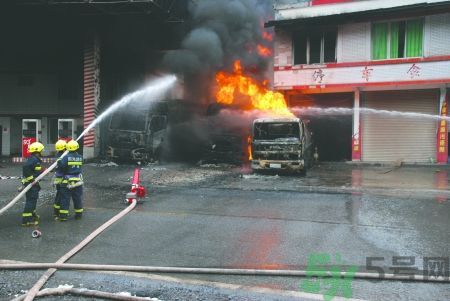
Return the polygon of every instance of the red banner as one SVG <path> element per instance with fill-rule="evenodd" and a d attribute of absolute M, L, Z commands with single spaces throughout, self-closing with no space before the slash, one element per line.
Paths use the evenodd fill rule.
<path fill-rule="evenodd" d="M 22 158 L 26 158 L 30 156 L 30 153 L 28 151 L 28 146 L 33 143 L 36 142 L 36 138 L 35 137 L 27 138 L 23 137 L 25 138 L 22 138 Z"/>
<path fill-rule="evenodd" d="M 447 163 L 448 159 L 448 140 L 447 121 L 445 120 L 440 120 L 438 126 L 437 149 L 437 162 L 440 163 Z M 448 116 L 448 94 L 446 98 L 446 99 L 442 105 L 441 112 L 441 116 L 445 117 Z"/>

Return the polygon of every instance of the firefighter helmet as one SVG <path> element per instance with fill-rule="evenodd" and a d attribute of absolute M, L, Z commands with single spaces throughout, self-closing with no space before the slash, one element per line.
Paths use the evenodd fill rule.
<path fill-rule="evenodd" d="M 33 153 L 38 152 L 36 153 L 41 153 L 44 148 L 44 145 L 42 143 L 38 142 L 33 142 L 35 143 L 31 143 L 28 147 L 28 151 L 29 153 Z"/>
<path fill-rule="evenodd" d="M 69 151 L 76 151 L 79 147 L 79 145 L 77 141 L 73 140 L 72 140 L 68 142 L 67 141 L 66 149 Z"/>
<path fill-rule="evenodd" d="M 57 141 L 55 145 L 55 150 L 58 151 L 63 151 L 67 148 L 66 147 L 67 142 L 64 140 L 61 139 Z"/>

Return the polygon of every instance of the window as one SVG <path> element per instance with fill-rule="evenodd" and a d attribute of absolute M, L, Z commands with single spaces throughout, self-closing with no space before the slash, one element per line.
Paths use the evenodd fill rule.
<path fill-rule="evenodd" d="M 147 117 L 148 112 L 144 110 L 143 111 L 130 109 L 126 108 L 122 108 L 121 110 L 116 111 L 113 115 L 111 119 L 110 125 L 110 129 L 115 130 L 141 131 L 145 131 L 146 127 Z"/>
<path fill-rule="evenodd" d="M 309 33 L 301 32 L 294 33 L 294 65 L 303 64 L 315 64 L 336 62 L 336 53 L 337 29 L 325 30 L 313 31 Z"/>
<path fill-rule="evenodd" d="M 372 26 L 372 59 L 377 60 L 410 57 L 421 57 L 423 54 L 423 20 L 421 19 L 391 22 L 375 23 Z"/>
<path fill-rule="evenodd" d="M 300 135 L 299 123 L 257 123 L 254 127 L 254 140 L 270 140 L 286 138 L 294 138 L 299 139 Z"/>

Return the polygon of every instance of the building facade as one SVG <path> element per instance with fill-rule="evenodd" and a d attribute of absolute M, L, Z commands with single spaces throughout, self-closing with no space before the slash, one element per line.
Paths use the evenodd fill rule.
<path fill-rule="evenodd" d="M 412 163 L 448 163 L 448 122 L 432 117 L 438 115 L 448 116 L 448 90 L 450 82 L 450 1 L 421 1 L 417 0 L 399 1 L 375 0 L 358 1 L 344 0 L 315 0 L 292 3 L 276 4 L 276 18 L 265 25 L 275 27 L 274 87 L 284 92 L 291 106 L 342 107 L 349 109 L 351 116 L 340 116 L 322 121 L 316 136 L 320 154 L 340 153 L 332 159 L 371 162 L 385 162 L 400 161 Z M 388 111 L 417 113 L 413 114 L 396 114 Z"/>
<path fill-rule="evenodd" d="M 22 157 L 27 144 L 37 140 L 45 145 L 44 156 L 53 156 L 55 142 L 60 138 L 66 139 L 77 138 L 99 113 L 122 96 L 143 86 L 148 80 L 161 72 L 160 62 L 165 51 L 178 48 L 184 29 L 183 19 L 187 11 L 187 1 L 150 0 L 146 1 L 76 1 L 14 1 L 0 2 L 0 32 L 2 39 L 0 50 L 0 156 Z M 108 119 L 79 140 L 85 158 L 92 158 L 102 151 L 105 139 L 100 139 L 106 132 L 108 125 Z"/>

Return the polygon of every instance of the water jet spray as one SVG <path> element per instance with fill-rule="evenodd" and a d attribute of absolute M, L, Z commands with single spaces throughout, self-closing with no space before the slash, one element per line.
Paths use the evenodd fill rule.
<path fill-rule="evenodd" d="M 78 141 L 106 117 L 117 110 L 123 108 L 127 105 L 132 105 L 142 101 L 154 101 L 163 96 L 163 94 L 169 90 L 175 83 L 177 79 L 175 75 L 167 75 L 152 81 L 144 88 L 126 95 L 109 107 L 92 122 L 80 135 L 75 141 Z M 27 185 L 13 200 L 0 210 L 0 215 L 4 213 L 16 203 L 20 198 L 24 196 L 31 187 L 38 182 L 57 166 L 57 160 L 32 182 Z M 62 158 L 68 154 L 66 150 L 58 159 Z"/>

